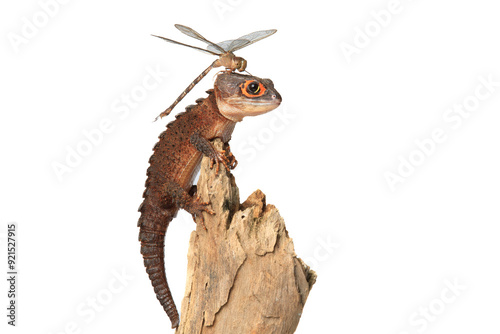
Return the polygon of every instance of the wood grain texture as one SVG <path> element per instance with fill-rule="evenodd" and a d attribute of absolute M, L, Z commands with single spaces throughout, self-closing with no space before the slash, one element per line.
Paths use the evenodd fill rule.
<path fill-rule="evenodd" d="M 181 324 L 175 333 L 190 334 L 198 333 L 209 334 L 221 333 L 250 334 L 294 333 L 299 321 L 309 293 L 316 279 L 316 273 L 304 264 L 295 254 L 292 240 L 288 235 L 284 221 L 275 207 L 266 203 L 264 194 L 258 189 L 243 203 L 239 204 L 239 193 L 234 177 L 223 168 L 215 175 L 215 169 L 209 169 L 209 160 L 204 157 L 198 184 L 198 191 L 203 201 L 210 201 L 215 215 L 204 214 L 207 231 L 199 224 L 190 239 L 186 288 L 181 310 Z M 217 148 L 222 149 L 222 142 L 218 139 L 214 143 Z"/>

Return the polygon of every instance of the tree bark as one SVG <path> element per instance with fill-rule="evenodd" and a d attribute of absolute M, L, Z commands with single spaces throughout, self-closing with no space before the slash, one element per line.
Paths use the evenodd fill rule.
<path fill-rule="evenodd" d="M 203 214 L 207 230 L 198 222 L 196 230 L 192 232 L 189 245 L 186 289 L 181 308 L 181 322 L 176 334 L 227 334 L 285 334 L 294 333 L 310 290 L 316 279 L 316 274 L 296 256 L 292 240 L 288 235 L 284 221 L 275 207 L 266 203 L 265 196 L 260 190 L 256 190 L 243 204 L 239 203 L 239 192 L 232 174 L 228 173 L 222 165 L 218 174 L 209 167 L 209 159 L 204 157 L 202 163 L 197 189 L 202 201 L 209 201 L 216 215 Z M 218 140 L 213 142 L 217 149 L 222 149 L 222 142 Z"/>

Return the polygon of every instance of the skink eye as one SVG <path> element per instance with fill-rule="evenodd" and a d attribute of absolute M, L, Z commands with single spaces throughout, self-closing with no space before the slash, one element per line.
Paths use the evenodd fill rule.
<path fill-rule="evenodd" d="M 246 80 L 245 82 L 240 85 L 242 94 L 250 98 L 260 97 L 261 96 L 266 92 L 266 88 L 263 85 L 263 84 L 258 81 L 252 80 Z"/>
<path fill-rule="evenodd" d="M 247 87 L 247 92 L 251 94 L 257 94 L 260 90 L 260 86 L 258 82 L 254 81 L 250 83 L 249 83 Z"/>

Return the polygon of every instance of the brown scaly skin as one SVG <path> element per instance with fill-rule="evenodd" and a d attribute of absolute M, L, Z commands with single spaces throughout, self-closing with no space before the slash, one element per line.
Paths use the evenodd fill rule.
<path fill-rule="evenodd" d="M 139 239 L 146 269 L 158 299 L 172 322 L 172 328 L 177 328 L 179 324 L 179 316 L 166 279 L 164 264 L 164 237 L 169 223 L 176 215 L 179 209 L 184 209 L 193 215 L 193 219 L 198 216 L 203 225 L 203 212 L 213 214 L 209 204 L 200 201 L 199 197 L 193 193 L 192 183 L 199 169 L 202 155 L 210 157 L 218 172 L 220 164 L 228 170 L 236 167 L 236 160 L 229 150 L 229 144 L 225 151 L 217 151 L 209 141 L 215 138 L 221 138 L 226 145 L 231 137 L 235 124 L 247 116 L 259 115 L 274 109 L 281 103 L 281 97 L 275 89 L 271 80 L 227 72 L 218 75 L 214 89 L 207 91 L 209 97 L 196 100 L 197 105 L 187 107 L 185 112 L 178 114 L 175 120 L 167 125 L 167 130 L 160 135 L 158 143 L 154 147 L 147 173 L 146 188 L 143 195 L 144 200 L 139 209 L 141 215 L 138 224 L 140 228 Z"/>

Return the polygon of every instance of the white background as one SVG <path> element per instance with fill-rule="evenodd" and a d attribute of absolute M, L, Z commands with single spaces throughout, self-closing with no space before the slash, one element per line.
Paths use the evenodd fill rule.
<path fill-rule="evenodd" d="M 236 53 L 248 59 L 251 74 L 272 79 L 283 98 L 282 107 L 268 114 L 238 123 L 230 146 L 239 161 L 236 173 L 242 201 L 259 187 L 283 215 L 298 254 L 318 272 L 318 280 L 309 297 L 297 333 L 498 333 L 500 308 L 499 235 L 500 162 L 498 158 L 500 91 L 500 56 L 498 8 L 492 0 L 458 1 L 402 0 L 394 5 L 389 1 L 240 1 L 236 0 L 180 1 L 70 1 L 48 9 L 52 15 L 43 14 L 43 1 L 3 2 L 0 9 L 2 35 L 0 144 L 2 157 L 0 181 L 2 269 L 6 267 L 5 236 L 7 222 L 18 222 L 19 237 L 18 328 L 6 326 L 6 279 L 0 284 L 2 332 L 15 333 L 170 333 L 170 322 L 154 296 L 139 253 L 137 219 L 151 150 L 168 120 L 151 123 L 213 59 L 205 54 L 164 42 L 149 35 L 158 34 L 187 43 L 204 46 L 174 29 L 174 22 L 190 26 L 215 42 L 235 38 L 256 30 L 276 28 L 278 33 Z M 188 237 L 195 226 L 188 214 L 183 213 L 170 225 L 166 246 L 167 275 L 178 308 L 183 297 Z M 107 118 L 113 126 L 70 171 L 58 178 L 53 164 L 65 164 L 69 153 L 87 140 L 83 132 L 95 129 Z M 180 112 L 212 86 L 213 70 L 174 111 Z M 154 89 L 141 89 L 150 69 L 165 72 Z M 122 98 L 141 91 L 146 93 L 125 116 Z M 474 110 L 464 119 L 446 111 L 466 101 Z M 40 26 L 17 46 L 11 39 L 29 33 L 29 21 Z M 403 174 L 392 190 L 386 178 L 388 172 L 398 175 L 398 167 Z M 440 131 L 446 140 L 429 145 L 433 132 Z M 488 91 L 481 83 L 480 76 L 497 83 Z M 400 159 L 417 161 L 418 166 L 402 168 Z M 357 53 L 347 57 L 340 47 L 357 47 Z M 428 143 L 426 156 L 418 147 L 416 141 Z M 359 32 L 367 28 L 372 35 L 364 38 Z M 395 8 L 390 18 L 381 14 Z M 449 291 L 448 284 L 460 286 Z M 473 97 L 480 91 L 483 100 Z"/>

